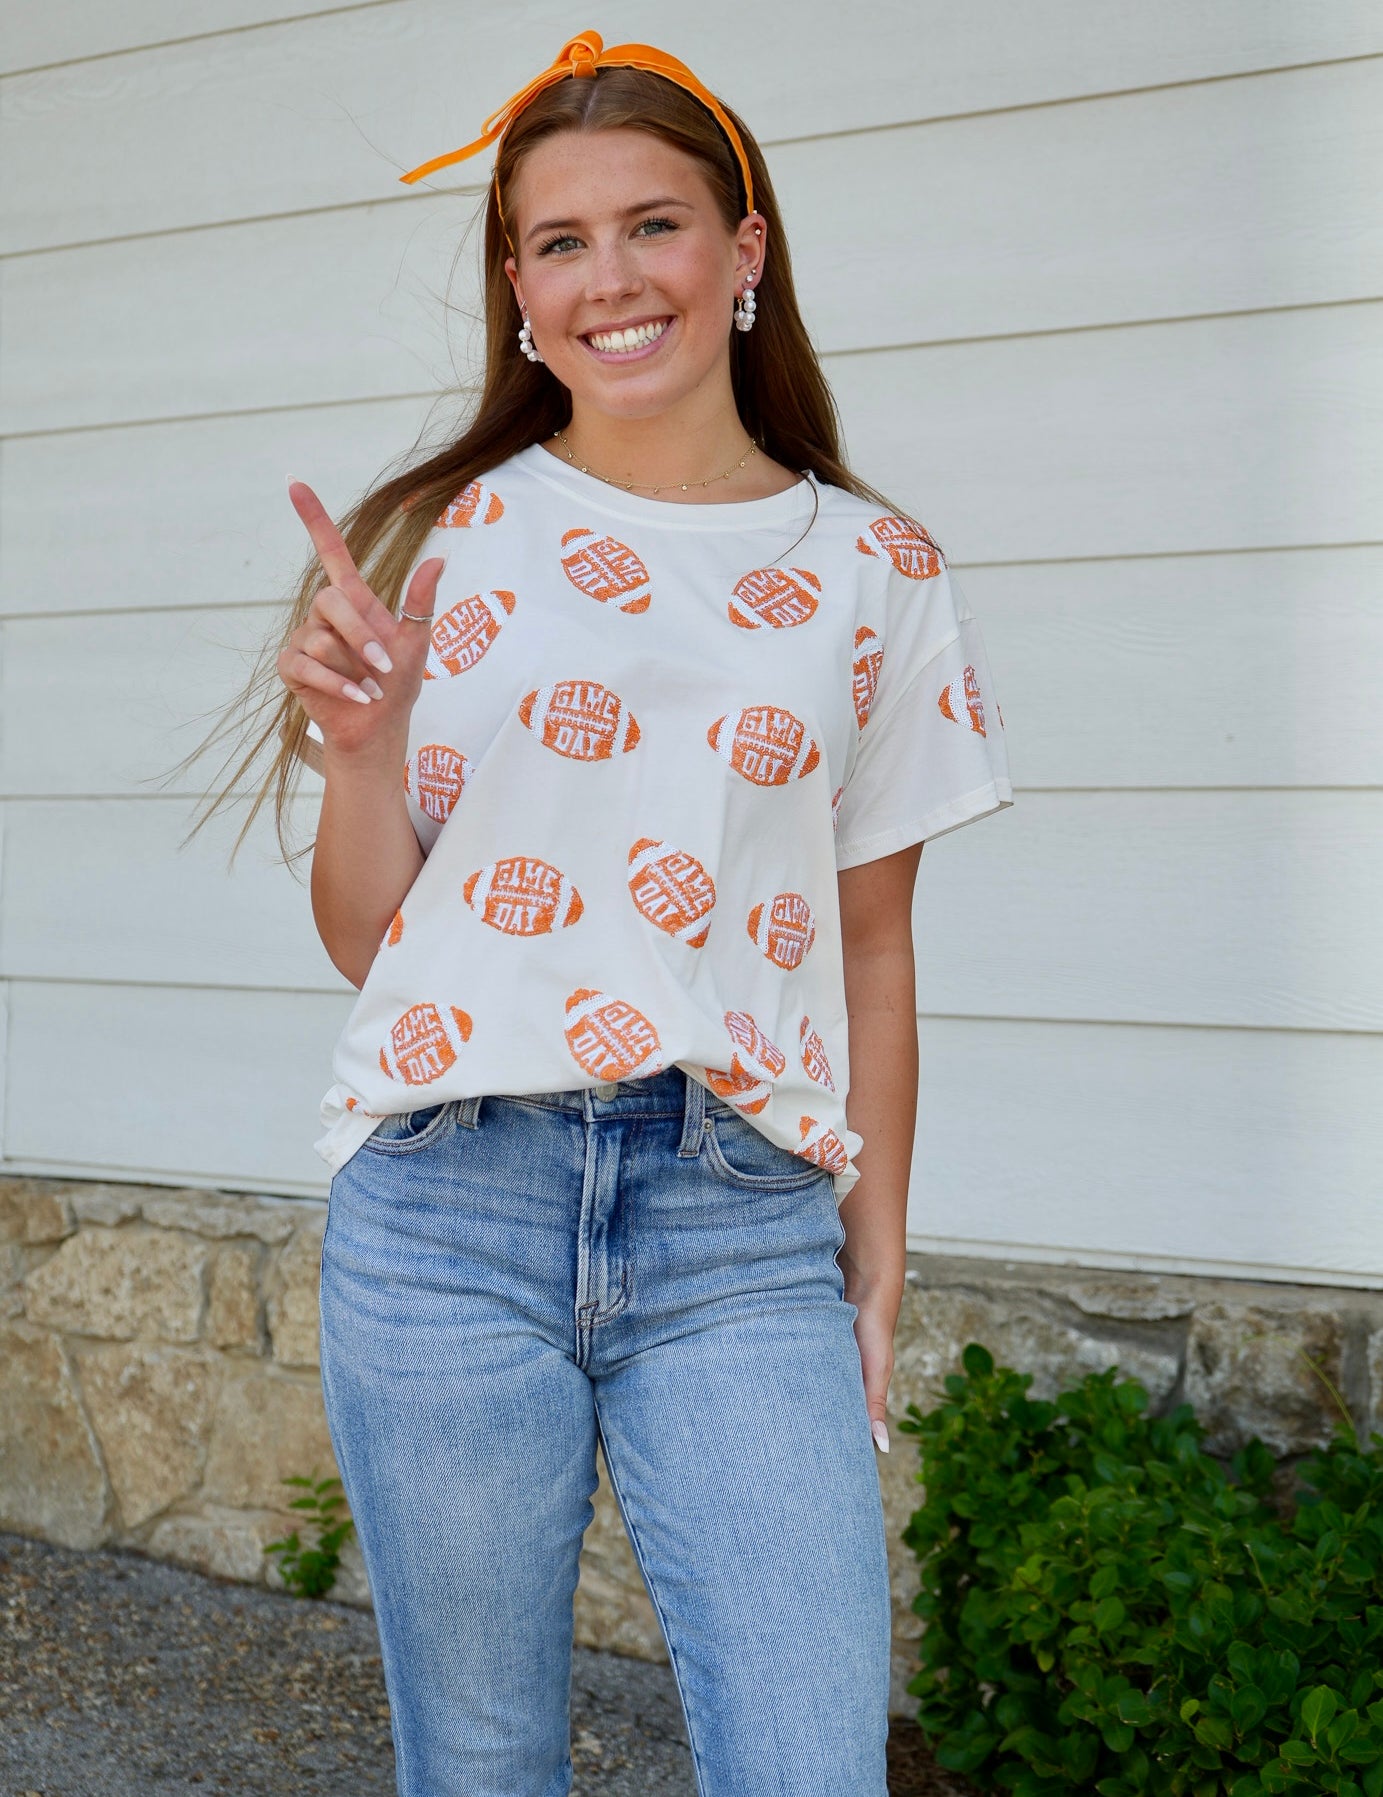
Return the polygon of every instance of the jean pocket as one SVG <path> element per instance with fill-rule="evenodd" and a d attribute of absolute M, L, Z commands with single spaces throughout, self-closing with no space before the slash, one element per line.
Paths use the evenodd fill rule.
<path fill-rule="evenodd" d="M 721 1178 L 747 1189 L 791 1190 L 832 1178 L 827 1170 L 769 1139 L 754 1123 L 737 1111 L 707 1105 L 704 1142 L 708 1163 Z"/>
<path fill-rule="evenodd" d="M 422 1148 L 442 1133 L 455 1109 L 454 1100 L 388 1115 L 375 1128 L 361 1146 L 382 1153 L 408 1153 Z"/>

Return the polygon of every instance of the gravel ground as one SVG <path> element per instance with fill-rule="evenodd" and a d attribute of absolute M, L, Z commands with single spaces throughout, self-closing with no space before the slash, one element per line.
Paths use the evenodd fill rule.
<path fill-rule="evenodd" d="M 237 1797 L 396 1796 L 388 1710 L 372 1613 L 326 1600 L 308 1601 L 205 1576 L 125 1551 L 76 1552 L 0 1533 L 0 1794 L 4 1797 L 192 1797 L 229 1791 Z M 573 1797 L 696 1797 L 681 1707 L 669 1667 L 577 1648 L 574 1658 L 572 1708 Z M 891 1797 L 962 1797 L 971 1788 L 935 1770 L 914 1725 L 894 1718 L 889 1732 Z"/>

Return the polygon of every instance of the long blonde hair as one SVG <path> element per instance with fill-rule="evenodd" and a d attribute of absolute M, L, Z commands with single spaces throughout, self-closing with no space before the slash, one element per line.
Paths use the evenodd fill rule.
<path fill-rule="evenodd" d="M 542 364 L 530 362 L 515 345 L 520 316 L 504 263 L 508 249 L 492 183 L 487 186 L 484 219 L 484 379 L 469 424 L 442 448 L 420 455 L 415 441 L 337 521 L 351 556 L 374 593 L 395 615 L 409 574 L 441 512 L 469 482 L 565 425 L 570 415 L 569 394 Z M 771 458 L 907 518 L 886 497 L 854 476 L 842 460 L 838 411 L 800 313 L 783 222 L 760 147 L 736 113 L 725 107 L 743 141 L 752 174 L 756 209 L 767 220 L 769 251 L 757 290 L 760 304 L 752 333 L 729 332 L 732 388 L 740 421 Z M 665 140 L 699 162 L 729 231 L 736 231 L 745 212 L 738 163 L 712 114 L 679 86 L 647 71 L 614 67 L 598 69 L 593 77 L 559 82 L 541 92 L 505 130 L 496 155 L 496 178 L 506 216 L 514 217 L 513 190 L 520 163 L 535 144 L 557 132 L 629 127 Z M 307 616 L 326 575 L 314 551 L 275 633 L 263 646 L 249 679 L 202 742 L 169 773 L 170 779 L 226 735 L 237 739 L 221 769 L 242 756 L 183 841 L 183 845 L 231 799 L 267 744 L 278 744 L 230 854 L 233 859 L 272 791 L 279 848 L 289 866 L 315 845 L 289 848 L 284 825 L 304 761 L 317 762 L 307 738 L 308 715 L 277 674 L 277 657 Z"/>

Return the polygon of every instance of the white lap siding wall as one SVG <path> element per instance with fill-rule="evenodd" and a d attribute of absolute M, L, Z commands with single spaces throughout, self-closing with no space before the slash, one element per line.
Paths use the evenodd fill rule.
<path fill-rule="evenodd" d="M 1374 925 L 1383 866 L 1378 691 L 1383 670 L 1383 223 L 1374 200 L 1383 123 L 1383 24 L 1363 0 L 1317 9 L 1252 0 L 1110 9 L 1094 0 L 862 10 L 844 35 L 826 4 L 606 8 L 602 35 L 663 43 L 742 112 L 763 141 L 791 235 L 798 286 L 860 471 L 927 522 L 983 621 L 1004 709 L 1017 802 L 1002 820 L 924 851 L 916 906 L 922 1078 L 910 1222 L 913 1247 L 985 1257 L 1383 1286 L 1382 963 Z M 442 192 L 405 189 L 396 173 L 462 141 L 571 34 L 570 13 L 544 3 L 488 19 L 438 0 L 290 9 L 240 0 L 40 8 L 0 5 L 0 154 L 8 171 L 0 228 L 0 1004 L 4 1011 L 0 1170 L 322 1196 L 315 1108 L 352 994 L 315 939 L 305 885 L 277 865 L 265 819 L 227 877 L 236 814 L 177 849 L 218 757 L 173 787 L 158 780 L 243 677 L 307 545 L 282 483 L 299 473 L 339 510 L 474 374 L 474 229 L 452 263 L 490 165 L 460 165 Z M 307 776 L 297 810 L 309 833 L 321 783 Z"/>

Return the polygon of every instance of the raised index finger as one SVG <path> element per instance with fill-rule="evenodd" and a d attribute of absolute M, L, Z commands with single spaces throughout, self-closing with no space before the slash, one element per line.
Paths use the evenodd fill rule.
<path fill-rule="evenodd" d="M 310 534 L 330 584 L 344 588 L 351 580 L 363 582 L 343 538 L 319 498 L 306 482 L 290 477 L 287 484 L 290 501 Z"/>

